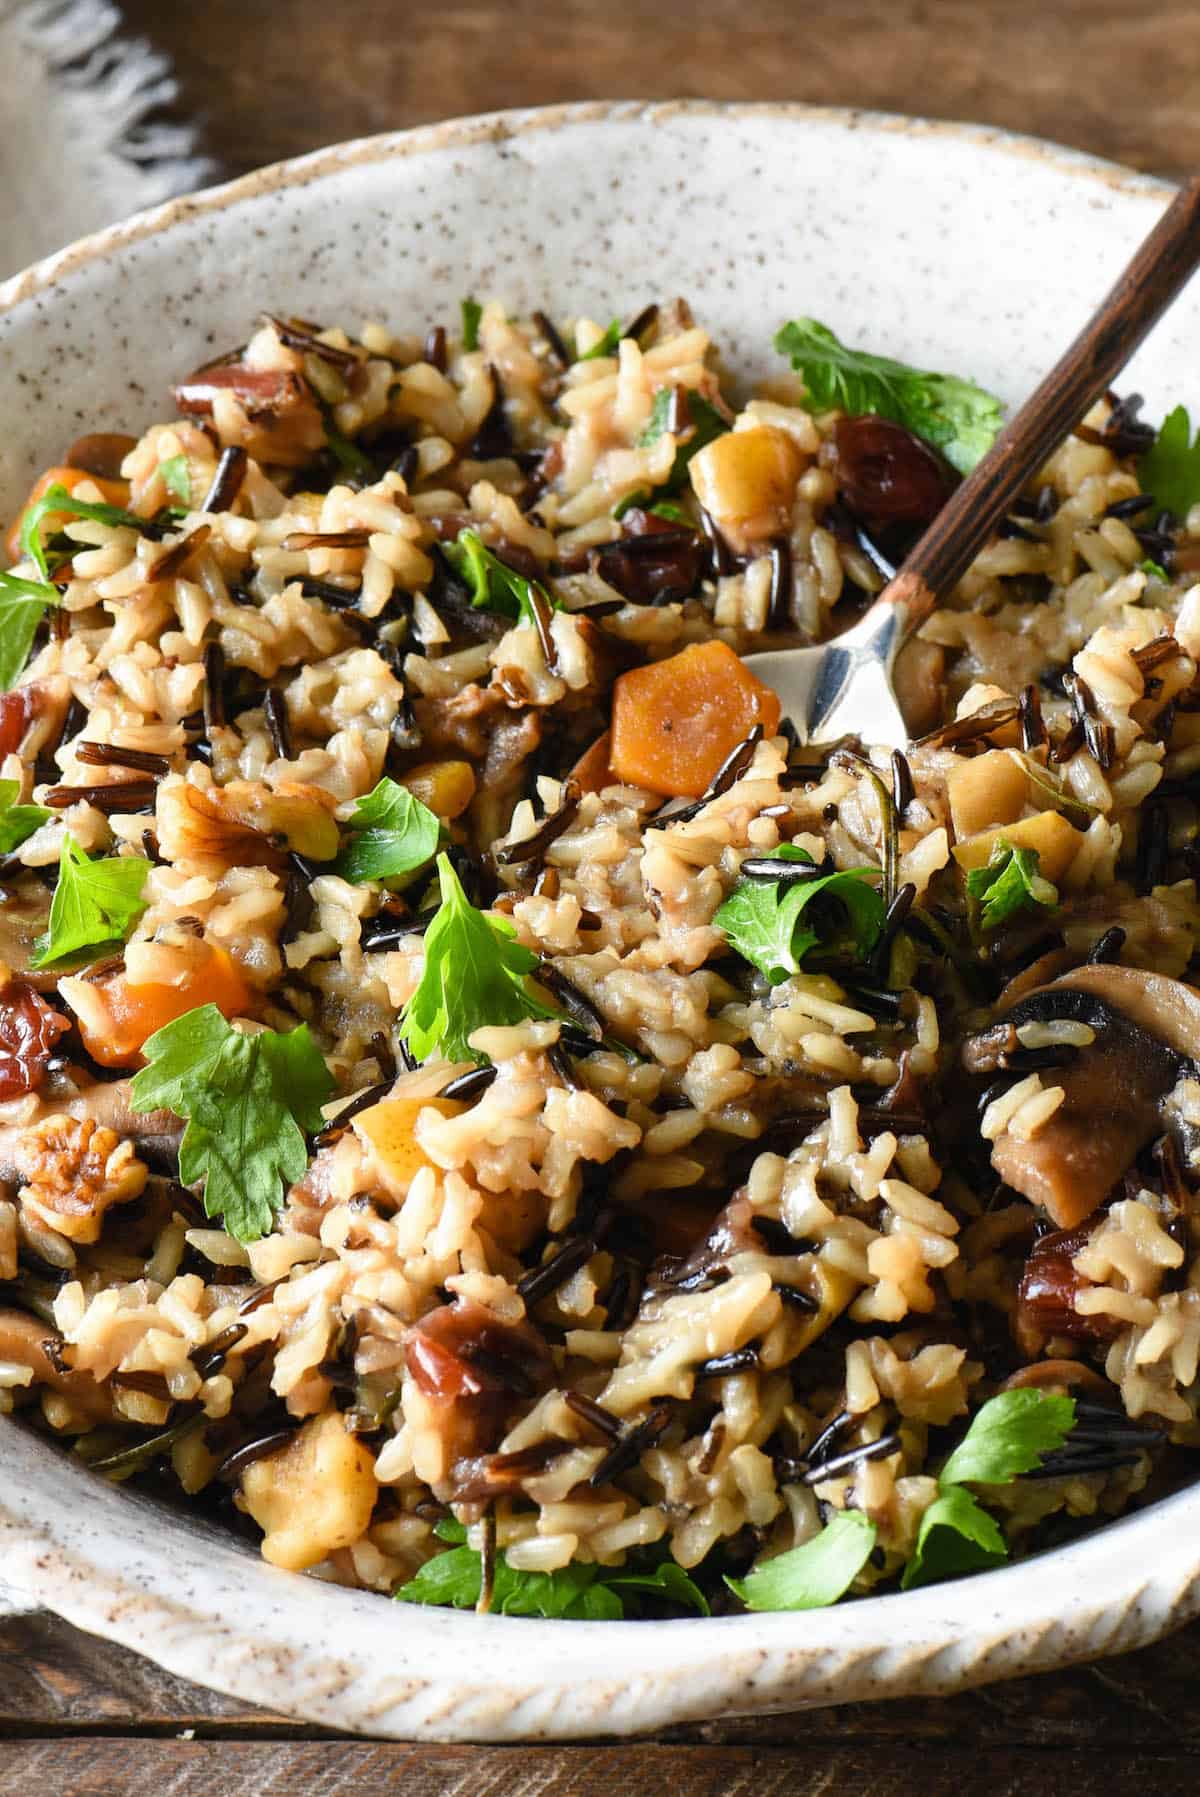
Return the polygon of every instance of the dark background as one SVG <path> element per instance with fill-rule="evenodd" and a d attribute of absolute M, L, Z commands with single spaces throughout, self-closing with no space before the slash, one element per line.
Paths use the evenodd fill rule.
<path fill-rule="evenodd" d="M 696 96 L 854 105 L 977 121 L 1034 133 L 1162 173 L 1181 174 L 1200 163 L 1200 0 L 1153 5 L 1109 0 L 697 0 L 672 7 L 662 0 L 441 0 L 425 9 L 383 0 L 209 0 L 194 6 L 124 0 L 126 22 L 173 58 L 183 91 L 174 115 L 200 121 L 203 148 L 229 175 L 341 139 L 483 110 L 580 99 Z M 1126 1658 L 944 1700 L 905 1701 L 681 1729 L 653 1744 L 494 1749 L 418 1747 L 339 1740 L 205 1693 L 45 1616 L 0 1623 L 0 1796 L 262 1797 L 266 1793 L 359 1797 L 400 1789 L 409 1797 L 617 1797 L 664 1791 L 671 1797 L 1010 1797 L 1163 1797 L 1200 1789 L 1200 1626 Z"/>

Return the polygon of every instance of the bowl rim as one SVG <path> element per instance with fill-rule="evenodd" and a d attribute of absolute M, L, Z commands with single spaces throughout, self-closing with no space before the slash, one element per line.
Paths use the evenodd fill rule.
<path fill-rule="evenodd" d="M 99 1526 L 85 1549 L 68 1502 L 41 1508 L 42 1445 L 17 1426 L 0 1418 L 0 1565 L 20 1590 L 80 1626 L 144 1653 L 179 1675 L 317 1723 L 377 1734 L 436 1740 L 563 1739 L 637 1733 L 709 1716 L 911 1694 L 937 1694 L 1139 1646 L 1200 1612 L 1200 1551 L 1167 1559 L 1161 1547 L 1200 1521 L 1200 1487 L 1180 1492 L 1052 1554 L 957 1584 L 877 1597 L 825 1611 L 646 1624 L 511 1622 L 413 1608 L 407 1630 L 374 1594 L 337 1590 L 252 1562 L 263 1578 L 246 1578 L 248 1619 L 214 1616 L 201 1595 L 212 1538 L 168 1512 L 164 1530 L 177 1555 L 116 1564 L 100 1538 L 111 1507 L 140 1503 L 73 1465 L 45 1484 L 94 1496 Z M 677 118 L 768 120 L 856 132 L 936 139 L 1052 168 L 1120 196 L 1165 201 L 1175 184 L 1082 152 L 998 128 L 843 107 L 682 101 L 593 101 L 490 113 L 356 139 L 284 161 L 143 212 L 63 248 L 0 285 L 0 317 L 44 293 L 65 277 L 186 221 L 372 164 L 584 125 L 665 123 Z M 496 1674 L 486 1629 L 517 1628 L 510 1670 Z M 230 1543 L 215 1573 L 234 1591 L 246 1551 Z M 394 1653 L 386 1666 L 371 1663 L 370 1643 L 384 1640 L 387 1625 Z M 659 1664 L 664 1632 L 680 1650 L 673 1663 Z M 336 1603 L 342 1628 L 321 1627 L 321 1610 Z M 353 1655 L 343 1643 L 352 1629 L 363 1643 Z"/>
<path fill-rule="evenodd" d="M 161 203 L 77 240 L 0 282 L 0 316 L 92 261 L 101 260 L 183 221 L 226 209 L 268 193 L 310 184 L 353 167 L 542 132 L 583 124 L 642 122 L 651 125 L 676 118 L 772 119 L 913 137 L 931 137 L 1047 164 L 1074 178 L 1085 177 L 1111 192 L 1154 198 L 1172 195 L 1178 184 L 1165 178 L 1132 169 L 1092 153 L 1001 127 L 845 106 L 816 106 L 801 102 L 743 102 L 680 99 L 665 101 L 600 100 L 501 110 L 355 138 L 266 165 L 225 182 Z"/>

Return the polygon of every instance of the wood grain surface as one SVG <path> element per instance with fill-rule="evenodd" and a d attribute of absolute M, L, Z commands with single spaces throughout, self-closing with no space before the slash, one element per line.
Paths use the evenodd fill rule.
<path fill-rule="evenodd" d="M 126 22 L 173 57 L 183 92 L 174 116 L 200 119 L 205 149 L 229 175 L 339 139 L 487 109 L 602 97 L 793 99 L 976 120 L 1045 136 L 1159 172 L 1184 175 L 1200 165 L 1200 3 L 1178 0 L 1143 8 L 1123 0 L 768 0 L 697 0 L 673 8 L 652 0 L 456 0 L 419 8 L 400 0 L 218 0 L 193 8 L 124 0 Z M 342 1740 L 214 1695 L 45 1615 L 0 1622 L 0 1797 L 277 1797 L 362 1797 L 402 1789 L 406 1797 L 736 1797 L 1025 1797 L 1172 1797 L 1200 1789 L 1200 1625 L 1126 1658 L 942 1700 L 915 1700 L 688 1727 L 646 1743 L 516 1749 L 414 1746 Z"/>
<path fill-rule="evenodd" d="M 203 120 L 207 148 L 232 173 L 346 138 L 467 113 L 568 100 L 692 96 L 740 100 L 797 100 L 974 120 L 1044 136 L 1144 168 L 1174 173 L 1200 166 L 1200 8 L 1191 0 L 916 0 L 693 0 L 672 7 L 659 0 L 445 0 L 421 7 L 408 0 L 212 0 L 199 7 L 164 6 L 163 0 L 123 0 L 128 23 L 175 57 L 188 115 Z"/>

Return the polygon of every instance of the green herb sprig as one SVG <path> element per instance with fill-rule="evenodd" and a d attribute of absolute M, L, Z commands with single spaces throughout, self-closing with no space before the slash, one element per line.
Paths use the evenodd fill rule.
<path fill-rule="evenodd" d="M 479 349 L 479 329 L 483 307 L 472 297 L 466 297 L 460 303 L 462 345 L 465 352 L 472 352 Z"/>
<path fill-rule="evenodd" d="M 689 389 L 683 393 L 684 423 L 672 466 L 663 488 L 667 493 L 678 492 L 685 485 L 689 463 L 699 451 L 731 428 L 720 411 L 696 391 Z M 638 437 L 639 447 L 652 447 L 667 432 L 674 401 L 673 388 L 661 387 L 655 394 L 648 422 Z"/>
<path fill-rule="evenodd" d="M 828 327 L 809 317 L 786 323 L 775 337 L 775 350 L 790 357 L 794 368 L 802 374 L 809 398 L 819 407 L 838 408 L 853 416 L 874 413 L 904 426 L 938 449 L 959 472 L 968 474 L 990 447 L 1002 425 L 1002 402 L 972 382 L 953 375 L 920 370 L 901 362 L 843 345 Z"/>
<path fill-rule="evenodd" d="M 697 1585 L 674 1561 L 664 1559 L 652 1568 L 612 1570 L 593 1563 L 574 1563 L 550 1573 L 528 1572 L 512 1568 L 502 1550 L 496 1554 L 490 1607 L 493 1613 L 516 1616 L 585 1620 L 620 1620 L 626 1612 L 622 1592 L 641 1592 L 662 1598 L 706 1616 L 710 1606 Z M 398 1588 L 394 1595 L 400 1601 L 465 1609 L 477 1608 L 482 1590 L 482 1557 L 467 1544 L 464 1526 L 448 1518 L 435 1525 L 435 1535 L 455 1545 L 427 1561 L 412 1580 Z"/>
<path fill-rule="evenodd" d="M 1200 430 L 1193 436 L 1188 410 L 1180 404 L 1168 414 L 1160 427 L 1156 441 L 1139 459 L 1137 466 L 1139 485 L 1143 492 L 1153 495 L 1156 505 L 1182 519 L 1200 498 Z"/>
<path fill-rule="evenodd" d="M 10 855 L 43 824 L 51 819 L 53 813 L 45 807 L 15 803 L 21 787 L 17 780 L 0 780 L 0 855 Z"/>
<path fill-rule="evenodd" d="M 91 859 L 68 832 L 61 845 L 58 878 L 51 906 L 47 933 L 37 940 L 30 966 L 37 968 L 79 957 L 95 960 L 101 951 L 124 939 L 147 907 L 141 894 L 152 863 L 136 856 L 107 856 Z"/>
<path fill-rule="evenodd" d="M 469 1045 L 469 1036 L 482 1026 L 516 1025 L 529 1019 L 553 1019 L 559 1016 L 531 993 L 527 979 L 538 967 L 538 958 L 517 941 L 515 929 L 506 919 L 476 909 L 468 900 L 447 854 L 437 858 L 441 903 L 424 936 L 424 966 L 420 982 L 404 1008 L 398 1031 L 419 1062 L 438 1051 L 449 1061 L 484 1059 Z"/>
<path fill-rule="evenodd" d="M 60 483 L 55 483 L 37 500 L 26 509 L 21 524 L 20 539 L 23 552 L 36 566 L 44 581 L 48 581 L 50 569 L 41 535 L 41 524 L 48 515 L 54 514 L 87 519 L 115 527 L 129 527 L 141 532 L 145 531 L 149 521 L 125 509 L 102 502 L 89 502 L 80 499 Z"/>
<path fill-rule="evenodd" d="M 985 931 L 992 931 L 1007 923 L 1019 912 L 1026 909 L 1051 908 L 1057 905 L 1059 896 L 1057 887 L 1039 873 L 1039 855 L 1036 850 L 1019 847 L 1000 837 L 993 847 L 986 866 L 969 870 L 966 879 L 967 895 L 980 903 L 980 924 Z"/>
<path fill-rule="evenodd" d="M 9 691 L 22 673 L 28 661 L 36 632 L 47 609 L 61 604 L 61 597 L 56 588 L 47 582 L 37 582 L 6 572 L 0 572 L 0 691 Z"/>
<path fill-rule="evenodd" d="M 612 356 L 617 352 L 622 335 L 622 327 L 620 318 L 613 318 L 607 328 L 593 346 L 576 357 L 578 362 Z"/>
<path fill-rule="evenodd" d="M 164 460 L 159 466 L 159 473 L 167 490 L 185 507 L 190 507 L 192 500 L 192 485 L 189 464 L 186 455 L 180 453 Z"/>
<path fill-rule="evenodd" d="M 484 542 L 478 531 L 469 528 L 462 531 L 456 540 L 442 545 L 442 552 L 470 591 L 471 603 L 474 607 L 536 625 L 538 615 L 535 594 L 547 610 L 561 609 L 560 604 L 542 584 L 519 574 L 502 561 Z"/>
<path fill-rule="evenodd" d="M 862 866 L 791 882 L 742 879 L 714 915 L 713 925 L 725 933 L 730 946 L 776 985 L 799 971 L 806 954 L 819 945 L 832 949 L 845 939 L 857 960 L 868 959 L 879 937 L 885 917 L 885 903 L 876 885 L 877 869 Z M 787 864 L 815 865 L 806 850 L 786 843 L 762 859 L 774 859 Z"/>
<path fill-rule="evenodd" d="M 244 1034 L 232 1028 L 214 1004 L 191 1010 L 149 1037 L 142 1049 L 149 1064 L 136 1075 L 131 1086 L 131 1108 L 138 1113 L 164 1108 L 187 1120 L 179 1154 L 180 1179 L 187 1185 L 203 1181 L 205 1214 L 222 1218 L 226 1230 L 242 1243 L 255 1241 L 269 1231 L 285 1185 L 302 1178 L 309 1162 L 305 1132 L 316 1132 L 323 1123 L 321 1107 L 333 1093 L 334 1082 L 305 1024 L 285 1033 Z"/>
<path fill-rule="evenodd" d="M 960 1444 L 946 1460 L 938 1479 L 938 1496 L 923 1517 L 914 1551 L 900 1581 L 904 1589 L 997 1566 L 1007 1558 L 1007 1545 L 996 1522 L 966 1487 L 968 1483 L 1002 1486 L 1039 1467 L 1043 1456 L 1062 1446 L 1075 1423 L 1075 1407 L 1072 1399 L 1026 1387 L 999 1394 L 980 1407 Z M 814 1539 L 762 1563 L 742 1580 L 725 1580 L 751 1610 L 795 1610 L 825 1607 L 843 1596 L 867 1562 L 878 1541 L 877 1527 L 861 1511 L 838 1512 Z"/>
<path fill-rule="evenodd" d="M 385 881 L 411 875 L 430 861 L 436 852 L 441 836 L 440 819 L 405 788 L 385 775 L 370 793 L 359 800 L 346 828 L 351 832 L 331 871 L 356 885 L 372 880 Z"/>
<path fill-rule="evenodd" d="M 827 1607 L 843 1596 L 868 1560 L 877 1543 L 877 1528 L 862 1511 L 844 1510 L 837 1513 L 813 1539 L 764 1562 L 740 1580 L 726 1578 L 729 1587 L 752 1611 L 792 1611 Z"/>
<path fill-rule="evenodd" d="M 965 1486 L 970 1483 L 1003 1486 L 1040 1466 L 1042 1456 L 1062 1446 L 1075 1423 L 1075 1403 L 1070 1397 L 1019 1387 L 990 1399 L 977 1413 L 963 1439 L 944 1464 L 938 1477 L 938 1497 L 922 1518 L 914 1552 L 900 1581 L 903 1589 L 995 1566 L 1007 1558 L 1007 1547 L 999 1527 Z"/>

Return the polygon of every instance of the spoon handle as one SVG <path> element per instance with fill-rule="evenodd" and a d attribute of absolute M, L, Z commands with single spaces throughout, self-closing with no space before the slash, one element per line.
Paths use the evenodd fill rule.
<path fill-rule="evenodd" d="M 970 474 L 955 491 L 875 603 L 897 606 L 905 615 L 907 632 L 914 631 L 969 565 L 1032 475 L 1102 394 L 1188 280 L 1200 260 L 1200 176 L 1184 186 L 1145 239 L 1092 318 Z"/>

